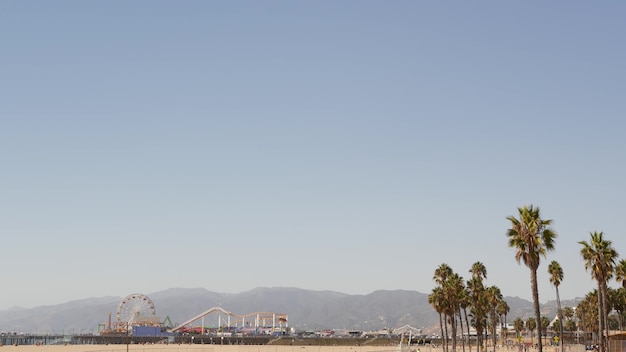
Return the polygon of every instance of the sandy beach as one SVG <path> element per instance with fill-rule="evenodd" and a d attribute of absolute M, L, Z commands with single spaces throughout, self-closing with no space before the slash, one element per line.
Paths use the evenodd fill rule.
<path fill-rule="evenodd" d="M 398 346 L 283 346 L 261 345 L 209 345 L 172 344 L 168 345 L 128 345 L 128 352 L 241 352 L 350 352 L 398 352 Z M 0 352 L 127 352 L 127 345 L 122 345 L 22 345 L 16 346 L 10 345 L 0 346 Z M 434 352 L 428 347 L 426 351 L 422 348 L 420 352 Z M 416 347 L 412 349 L 417 351 Z"/>
<path fill-rule="evenodd" d="M 7 345 L 0 347 L 0 352 L 127 352 L 241 352 L 399 352 L 398 346 L 310 346 L 258 345 L 227 345 L 175 344 L 163 345 L 159 344 L 151 345 L 132 345 L 121 345 L 21 345 L 17 346 Z M 420 346 L 411 346 L 411 352 L 442 352 L 442 347 Z M 565 345 L 566 352 L 584 352 L 584 345 Z M 496 348 L 497 352 L 517 352 L 517 347 Z M 559 352 L 560 348 L 552 346 L 544 346 L 544 352 Z M 456 352 L 462 352 L 462 348 L 458 348 Z M 486 352 L 494 351 L 490 347 Z M 476 352 L 475 347 L 471 351 Z M 534 348 L 528 351 L 536 351 Z"/>

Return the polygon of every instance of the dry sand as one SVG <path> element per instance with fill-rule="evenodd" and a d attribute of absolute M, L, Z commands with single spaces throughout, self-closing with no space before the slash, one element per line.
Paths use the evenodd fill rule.
<path fill-rule="evenodd" d="M 0 352 L 246 352 L 399 352 L 398 346 L 317 346 L 251 345 L 228 345 L 172 344 L 166 345 L 156 344 L 154 345 L 129 345 L 127 350 L 127 345 L 21 345 L 17 346 L 7 345 L 0 347 Z M 410 352 L 443 352 L 441 347 L 435 348 L 428 346 L 411 346 Z M 583 345 L 565 345 L 566 352 L 585 352 Z M 497 352 L 518 352 L 518 348 L 512 347 L 497 348 Z M 560 348 L 552 346 L 544 346 L 544 352 L 560 352 Z M 536 349 L 529 349 L 528 352 L 536 352 Z M 456 352 L 462 352 L 462 348 L 458 348 Z M 486 351 L 493 351 L 491 347 Z M 405 345 L 404 351 L 408 352 Z M 475 347 L 471 351 L 476 352 Z"/>
<path fill-rule="evenodd" d="M 398 346 L 283 346 L 261 345 L 227 345 L 173 344 L 165 345 L 158 344 L 154 345 L 128 345 L 128 352 L 398 352 Z M 8 345 L 0 347 L 0 352 L 127 352 L 127 345 L 43 345 L 39 346 L 33 345 L 20 345 L 18 346 Z M 422 348 L 419 352 L 436 352 L 428 348 L 426 349 Z M 411 349 L 417 351 L 414 347 Z"/>

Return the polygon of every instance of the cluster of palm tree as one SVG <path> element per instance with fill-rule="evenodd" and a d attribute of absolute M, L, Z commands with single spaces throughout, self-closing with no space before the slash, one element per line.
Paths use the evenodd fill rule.
<path fill-rule="evenodd" d="M 550 325 L 550 321 L 546 316 L 542 316 L 539 325 L 534 317 L 528 317 L 526 321 L 519 317 L 514 320 L 514 328 L 519 337 L 524 329 L 530 334 L 531 344 L 535 343 L 534 342 L 534 336 L 533 332 L 538 329 L 538 342 L 541 338 L 541 336 L 547 336 L 547 332 Z M 558 328 L 553 327 L 554 330 L 558 330 Z"/>
<path fill-rule="evenodd" d="M 598 290 L 593 290 L 586 295 L 583 300 L 580 301 L 576 307 L 575 312 L 579 324 L 573 328 L 579 328 L 583 331 L 588 332 L 598 331 L 599 326 L 598 303 Z M 607 305 L 608 309 L 607 316 L 608 330 L 624 330 L 624 320 L 626 312 L 625 308 L 626 304 L 626 288 L 621 287 L 617 289 L 607 288 Z M 568 327 L 568 320 L 566 320 L 566 330 L 571 331 Z M 626 260 L 623 264 L 626 265 Z"/>
<path fill-rule="evenodd" d="M 599 352 L 606 352 L 608 345 L 608 330 L 612 327 L 611 320 L 622 331 L 626 309 L 626 260 L 618 261 L 618 253 L 613 247 L 611 241 L 605 239 L 602 232 L 592 232 L 590 241 L 580 241 L 582 248 L 580 253 L 585 263 L 585 267 L 597 283 L 597 289 L 590 293 L 578 305 L 575 310 L 571 307 L 561 308 L 559 293 L 559 287 L 564 277 L 563 270 L 557 261 L 552 261 L 548 266 L 550 282 L 555 288 L 556 294 L 558 323 L 554 324 L 552 328 L 559 333 L 562 351 L 564 330 L 577 332 L 579 328 L 596 334 Z M 496 343 L 496 327 L 499 322 L 503 331 L 506 326 L 506 318 L 509 308 L 497 286 L 485 287 L 486 269 L 482 263 L 476 261 L 470 270 L 471 278 L 466 282 L 446 264 L 442 264 L 435 270 L 434 279 L 437 285 L 429 296 L 429 302 L 439 314 L 442 335 L 445 340 L 444 351 L 448 351 L 447 341 L 451 336 L 452 350 L 456 352 L 458 328 L 463 331 L 464 322 L 469 338 L 471 326 L 475 328 L 477 336 L 477 348 L 480 352 L 484 342 L 483 334 L 492 333 L 494 351 Z M 531 332 L 531 344 L 533 330 L 538 329 L 537 347 L 539 352 L 543 352 L 542 332 L 546 332 L 550 321 L 540 314 L 537 274 L 542 258 L 546 258 L 548 252 L 554 250 L 557 233 L 550 227 L 553 221 L 542 218 L 539 208 L 531 205 L 517 208 L 519 217 L 508 216 L 511 226 L 507 231 L 508 245 L 515 250 L 515 258 L 518 263 L 526 265 L 530 271 L 530 283 L 533 300 L 534 315 L 525 322 L 520 318 L 515 319 L 514 327 L 518 334 L 525 328 Z M 607 284 L 613 277 L 623 286 L 616 290 L 609 288 Z M 610 312 L 617 311 L 617 318 L 611 319 Z M 465 339 L 463 339 L 463 349 L 465 352 Z M 577 318 L 578 323 L 572 318 Z"/>
<path fill-rule="evenodd" d="M 618 254 L 610 241 L 605 239 L 602 232 L 590 232 L 590 242 L 584 241 L 579 242 L 582 246 L 580 253 L 585 263 L 585 269 L 591 272 L 592 277 L 597 283 L 598 288 L 594 295 L 589 295 L 586 303 L 580 307 L 580 314 L 588 314 L 580 319 L 597 332 L 598 348 L 599 352 L 606 352 L 608 345 L 608 316 L 611 311 L 626 308 L 626 298 L 620 302 L 620 294 L 614 294 L 613 304 L 609 305 L 609 290 L 607 283 L 615 276 L 617 280 L 622 282 L 622 288 L 626 288 L 626 260 L 621 260 L 617 265 Z M 511 228 L 506 232 L 509 239 L 509 246 L 516 249 L 516 261 L 522 261 L 531 270 L 531 288 L 537 321 L 541 320 L 539 309 L 537 282 L 537 271 L 541 257 L 545 258 L 547 252 L 553 250 L 556 234 L 550 227 L 552 220 L 546 220 L 541 217 L 539 209 L 531 205 L 518 208 L 519 218 L 511 216 L 507 218 L 511 223 Z M 557 307 L 559 322 L 563 321 L 563 315 L 560 303 L 558 288 L 563 278 L 563 272 L 559 264 L 554 261 L 548 266 L 550 281 L 556 288 Z M 560 337 L 562 341 L 564 325 L 559 323 Z M 595 320 L 592 316 L 594 311 L 591 301 L 592 297 L 595 301 Z M 539 352 L 542 352 L 542 342 L 540 338 L 538 342 Z"/>
<path fill-rule="evenodd" d="M 626 304 L 626 260 L 622 259 L 618 263 L 618 254 L 611 241 L 604 238 L 603 232 L 590 232 L 590 241 L 580 241 L 582 248 L 580 253 L 585 262 L 585 269 L 590 271 L 592 277 L 597 283 L 597 289 L 589 293 L 577 307 L 577 313 L 585 331 L 593 331 L 597 332 L 598 347 L 600 352 L 606 351 L 608 345 L 609 315 L 612 311 L 616 311 L 620 330 L 623 330 L 623 317 Z M 608 282 L 614 278 L 623 286 L 616 290 L 608 287 Z"/>
<path fill-rule="evenodd" d="M 435 270 L 433 279 L 437 285 L 432 291 L 428 298 L 429 302 L 438 313 L 440 322 L 441 335 L 444 341 L 443 348 L 447 352 L 449 348 L 447 341 L 451 340 L 452 350 L 456 352 L 458 331 L 469 338 L 466 342 L 470 342 L 470 325 L 476 330 L 478 352 L 480 352 L 489 331 L 493 340 L 494 352 L 496 344 L 496 329 L 499 324 L 502 330 L 506 329 L 506 317 L 510 309 L 501 292 L 497 286 L 485 287 L 484 280 L 487 276 L 487 270 L 483 263 L 475 262 L 470 269 L 471 277 L 467 282 L 447 264 L 443 263 Z M 462 338 L 462 347 L 465 352 L 466 339 Z M 471 352 L 471 343 L 467 343 L 468 347 Z M 465 326 L 467 334 L 462 331 Z"/>
<path fill-rule="evenodd" d="M 529 335 L 531 340 L 530 343 L 534 345 L 534 331 L 540 328 L 538 336 L 539 340 L 543 336 L 547 336 L 547 331 L 549 327 L 555 332 L 559 332 L 559 339 L 562 350 L 563 350 L 563 331 L 566 330 L 571 333 L 577 332 L 577 324 L 575 320 L 574 308 L 570 307 L 565 307 L 556 312 L 559 319 L 555 320 L 551 327 L 549 326 L 550 322 L 546 316 L 542 316 L 539 325 L 534 317 L 528 317 L 525 321 L 520 317 L 514 318 L 513 325 L 514 329 L 518 337 L 522 336 L 525 331 Z M 565 325 L 561 325 L 561 321 L 565 321 Z"/>

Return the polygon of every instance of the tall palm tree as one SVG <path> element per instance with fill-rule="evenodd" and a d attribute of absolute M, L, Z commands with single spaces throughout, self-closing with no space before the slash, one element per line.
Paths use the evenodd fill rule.
<path fill-rule="evenodd" d="M 463 281 L 461 280 L 459 284 L 460 285 L 458 295 L 458 312 L 462 341 L 462 348 L 463 352 L 465 352 L 465 341 L 463 327 L 463 321 L 464 319 L 469 330 L 469 328 L 469 324 L 467 318 L 468 296 L 468 292 L 465 286 Z M 468 336 L 470 335 L 468 330 Z M 471 352 L 471 345 L 470 347 L 470 352 Z"/>
<path fill-rule="evenodd" d="M 458 321 L 462 330 L 462 317 L 461 308 L 466 289 L 464 285 L 463 278 L 454 272 L 448 264 L 442 263 L 435 271 L 433 279 L 441 290 L 440 292 L 436 292 L 440 297 L 433 296 L 433 301 L 437 298 L 440 311 L 440 316 L 442 329 L 442 333 L 444 341 L 444 350 L 448 351 L 448 326 L 450 326 L 451 332 L 452 350 L 456 352 Z"/>
<path fill-rule="evenodd" d="M 431 293 L 428 297 L 428 301 L 432 306 L 434 310 L 438 313 L 439 317 L 440 329 L 442 338 L 446 337 L 445 336 L 444 331 L 444 325 L 443 313 L 445 309 L 444 295 L 443 288 L 440 286 L 433 288 Z M 445 352 L 445 346 L 444 349 Z"/>
<path fill-rule="evenodd" d="M 477 346 L 477 352 L 480 352 L 482 347 L 482 335 L 484 324 L 483 325 L 484 299 L 484 288 L 481 280 L 477 277 L 473 277 L 467 281 L 466 285 L 469 295 L 468 299 L 470 306 L 470 313 L 472 317 L 471 325 L 475 328 L 476 332 Z"/>
<path fill-rule="evenodd" d="M 497 343 L 496 328 L 498 323 L 499 317 L 497 310 L 500 301 L 503 300 L 503 296 L 499 287 L 495 286 L 489 286 L 486 290 L 487 301 L 490 307 L 489 312 L 489 317 L 490 317 L 493 351 L 495 352 L 496 347 Z"/>
<path fill-rule="evenodd" d="M 477 277 L 481 279 L 486 279 L 487 277 L 487 270 L 485 266 L 482 262 L 478 261 L 471 265 L 472 266 L 469 272 L 472 274 L 472 277 Z"/>
<path fill-rule="evenodd" d="M 470 311 L 473 316 L 473 325 L 476 330 L 477 336 L 477 351 L 480 352 L 482 347 L 482 341 L 483 339 L 482 334 L 486 326 L 486 316 L 487 312 L 485 300 L 485 290 L 483 281 L 487 276 L 487 270 L 484 264 L 478 261 L 474 263 L 469 271 L 472 275 L 472 278 L 467 282 L 466 286 L 469 292 Z"/>
<path fill-rule="evenodd" d="M 443 285 L 453 273 L 453 271 L 451 267 L 447 264 L 446 263 L 442 263 L 437 268 L 434 273 L 433 279 L 438 285 L 443 286 Z"/>
<path fill-rule="evenodd" d="M 537 322 L 541 321 L 537 276 L 537 272 L 540 262 L 541 257 L 546 257 L 547 252 L 554 249 L 554 244 L 557 234 L 550 227 L 552 220 L 541 219 L 540 210 L 531 205 L 518 208 L 519 219 L 512 216 L 506 217 L 511 223 L 511 227 L 507 232 L 508 241 L 509 247 L 516 249 L 515 259 L 518 263 L 523 262 L 530 270 L 531 277 L 530 280 L 534 306 L 535 316 Z M 543 352 L 541 339 L 539 339 L 538 346 L 538 351 Z"/>
<path fill-rule="evenodd" d="M 460 300 L 464 291 L 463 278 L 454 272 L 448 279 L 444 285 L 444 290 L 446 295 L 446 299 L 449 303 L 447 313 L 451 328 L 452 346 L 452 350 L 456 352 L 457 340 L 457 322 L 456 317 L 460 315 Z"/>
<path fill-rule="evenodd" d="M 561 308 L 561 304 L 559 292 L 559 288 L 560 284 L 563 280 L 564 276 L 563 269 L 557 261 L 552 261 L 548 267 L 548 272 L 550 276 L 550 282 L 555 288 L 556 293 L 557 309 L 557 314 L 559 322 L 559 342 L 561 347 L 561 351 L 564 352 L 563 330 L 564 326 L 564 322 Z"/>
<path fill-rule="evenodd" d="M 451 267 L 445 263 L 441 263 L 434 273 L 433 279 L 439 286 L 442 289 L 440 295 L 439 301 L 443 323 L 442 335 L 444 352 L 448 350 L 448 323 L 454 323 L 453 306 L 454 303 L 452 299 L 452 289 L 449 282 L 454 273 Z M 452 317 L 452 321 L 450 321 L 450 317 Z"/>
<path fill-rule="evenodd" d="M 598 291 L 598 316 L 599 322 L 598 326 L 599 346 L 599 352 L 604 352 L 608 343 L 608 336 L 606 336 L 605 331 L 608 327 L 608 321 L 607 282 L 612 278 L 616 261 L 618 256 L 617 252 L 613 247 L 611 241 L 604 239 L 603 232 L 592 232 L 590 235 L 590 242 L 584 241 L 579 242 L 583 247 L 580 253 L 585 262 L 585 269 L 591 272 L 592 278 L 597 281 Z"/>

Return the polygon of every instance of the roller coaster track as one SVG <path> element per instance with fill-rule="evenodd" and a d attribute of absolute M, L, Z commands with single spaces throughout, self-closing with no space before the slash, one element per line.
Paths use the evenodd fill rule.
<path fill-rule="evenodd" d="M 238 315 L 231 312 L 227 311 L 220 307 L 213 307 L 206 311 L 197 315 L 192 318 L 169 330 L 171 332 L 176 332 L 180 330 L 184 327 L 202 318 L 203 317 L 213 313 L 222 313 L 227 316 L 231 317 L 236 318 L 236 322 L 242 321 L 242 327 L 247 318 L 254 317 L 255 319 L 255 326 L 258 326 L 259 322 L 264 321 L 271 320 L 273 327 L 277 321 L 282 324 L 283 323 L 287 323 L 287 314 L 280 313 L 260 312 L 251 313 L 243 315 Z"/>

